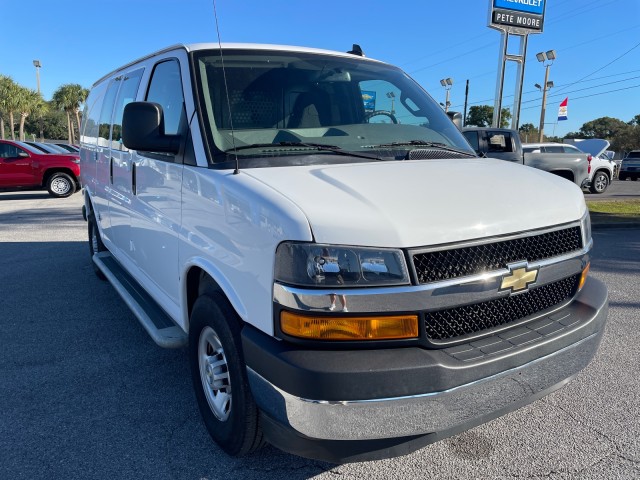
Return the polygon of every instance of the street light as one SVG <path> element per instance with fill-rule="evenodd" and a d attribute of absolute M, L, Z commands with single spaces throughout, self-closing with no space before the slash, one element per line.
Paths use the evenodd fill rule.
<path fill-rule="evenodd" d="M 543 93 L 540 119 L 539 134 L 539 142 L 544 142 L 544 122 L 546 110 L 546 101 L 547 91 L 554 86 L 553 82 L 549 80 L 549 68 L 556 58 L 556 54 L 555 50 L 550 50 L 546 52 L 540 52 L 536 54 L 537 60 L 545 65 L 545 74 L 544 87 L 537 84 L 534 85 Z"/>
<path fill-rule="evenodd" d="M 441 85 L 445 88 L 446 92 L 445 111 L 446 112 L 448 112 L 448 109 L 450 105 L 449 97 L 450 93 L 450 90 L 453 84 L 453 79 L 449 77 L 448 78 L 440 80 Z"/>
<path fill-rule="evenodd" d="M 394 105 L 395 96 L 394 92 L 387 92 L 386 95 L 391 101 L 391 109 L 390 113 L 393 115 L 395 114 Z"/>
<path fill-rule="evenodd" d="M 33 60 L 33 64 L 36 69 L 37 85 L 37 91 L 39 95 L 40 93 L 40 76 L 39 71 L 41 67 L 41 62 L 38 60 Z"/>

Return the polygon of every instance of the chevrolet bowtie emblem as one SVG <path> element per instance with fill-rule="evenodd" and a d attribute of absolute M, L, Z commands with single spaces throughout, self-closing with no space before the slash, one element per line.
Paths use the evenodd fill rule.
<path fill-rule="evenodd" d="M 510 266 L 510 272 L 503 277 L 501 283 L 500 290 L 511 289 L 512 293 L 526 289 L 528 285 L 535 282 L 539 271 L 536 269 L 528 271 L 526 266 L 514 269 Z"/>

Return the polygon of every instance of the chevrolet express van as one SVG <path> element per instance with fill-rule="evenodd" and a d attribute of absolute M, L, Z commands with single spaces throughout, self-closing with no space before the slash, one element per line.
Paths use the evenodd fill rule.
<path fill-rule="evenodd" d="M 430 96 L 398 67 L 363 57 L 357 47 L 350 53 L 271 45 L 199 44 L 171 47 L 125 65 L 95 82 L 88 98 L 82 127 L 81 166 L 90 253 L 98 275 L 109 281 L 156 343 L 164 347 L 186 347 L 197 402 L 210 435 L 230 456 L 246 455 L 267 441 L 288 452 L 338 463 L 404 454 L 523 406 L 566 384 L 592 360 L 602 338 L 608 309 L 606 285 L 588 275 L 593 243 L 588 212 L 580 189 L 562 178 L 521 165 L 477 157 L 453 122 Z"/>

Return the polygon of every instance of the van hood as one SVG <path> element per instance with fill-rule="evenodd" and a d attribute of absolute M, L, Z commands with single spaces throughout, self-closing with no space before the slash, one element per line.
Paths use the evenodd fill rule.
<path fill-rule="evenodd" d="M 581 190 L 571 182 L 543 171 L 499 160 L 473 158 L 466 160 L 428 160 L 245 169 L 241 171 L 272 188 L 290 200 L 306 215 L 316 242 L 337 244 L 405 248 L 456 242 L 518 232 L 571 222 L 580 219 L 586 208 Z"/>

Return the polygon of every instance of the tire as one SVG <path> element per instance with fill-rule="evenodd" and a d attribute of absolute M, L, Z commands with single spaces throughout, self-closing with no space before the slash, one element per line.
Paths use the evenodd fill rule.
<path fill-rule="evenodd" d="M 56 172 L 51 175 L 47 181 L 47 189 L 50 195 L 57 198 L 62 198 L 71 196 L 76 190 L 76 182 L 71 176 L 63 172 Z"/>
<path fill-rule="evenodd" d="M 224 297 L 217 293 L 203 293 L 195 300 L 190 319 L 189 347 L 189 360 L 196 399 L 204 422 L 211 437 L 227 454 L 236 457 L 245 456 L 261 447 L 264 443 L 259 421 L 259 413 L 249 387 L 241 344 L 239 319 Z"/>
<path fill-rule="evenodd" d="M 621 181 L 625 181 L 627 177 L 625 174 L 619 173 L 618 178 Z"/>
<path fill-rule="evenodd" d="M 590 189 L 591 193 L 598 194 L 602 194 L 607 188 L 609 184 L 609 178 L 607 174 L 602 171 L 597 171 L 595 174 L 591 183 Z"/>
<path fill-rule="evenodd" d="M 101 271 L 93 261 L 93 254 L 106 251 L 106 248 L 102 242 L 93 211 L 91 212 L 88 217 L 87 224 L 88 222 L 88 233 L 89 245 L 90 259 L 94 272 L 99 279 L 106 280 L 105 274 Z"/>
<path fill-rule="evenodd" d="M 636 176 L 632 176 L 634 177 L 630 177 L 632 181 L 637 181 L 638 179 L 638 177 Z"/>

